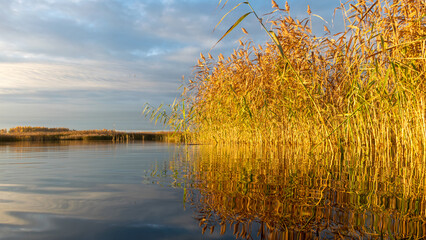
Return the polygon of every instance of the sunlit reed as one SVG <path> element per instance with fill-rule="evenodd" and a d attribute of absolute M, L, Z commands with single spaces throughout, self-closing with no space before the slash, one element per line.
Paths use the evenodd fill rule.
<path fill-rule="evenodd" d="M 262 23 L 272 40 L 266 44 L 258 45 L 250 41 L 240 41 L 240 46 L 227 58 L 221 54 L 217 57 L 201 55 L 194 76 L 184 88 L 182 99 L 171 105 L 171 110 L 152 109 L 148 107 L 146 111 L 184 134 L 186 141 L 201 143 L 257 144 L 273 146 L 282 145 L 303 146 L 308 150 L 319 148 L 334 150 L 348 147 L 355 152 L 393 151 L 408 157 L 425 155 L 426 129 L 426 83 L 425 79 L 426 61 L 426 5 L 423 0 L 369 0 L 348 2 L 336 9 L 342 13 L 345 30 L 332 36 L 326 26 L 322 35 L 314 35 L 311 26 L 312 18 L 319 18 L 308 8 L 309 17 L 301 20 L 295 19 L 290 15 L 289 4 L 283 10 L 274 1 L 269 23 Z M 425 164 L 424 157 L 417 164 Z"/>

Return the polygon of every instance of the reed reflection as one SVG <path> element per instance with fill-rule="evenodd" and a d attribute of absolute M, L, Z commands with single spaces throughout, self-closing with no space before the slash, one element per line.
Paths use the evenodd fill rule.
<path fill-rule="evenodd" d="M 426 237 L 426 215 L 425 172 L 424 165 L 420 164 L 423 158 L 399 159 L 397 155 L 389 156 L 372 155 L 368 157 L 361 155 L 354 156 L 347 153 L 331 154 L 319 153 L 314 156 L 308 156 L 294 149 L 273 150 L 269 149 L 240 147 L 236 148 L 204 146 L 185 148 L 168 167 L 171 171 L 175 186 L 184 188 L 184 200 L 194 211 L 203 233 L 219 231 L 223 234 L 231 230 L 236 238 L 253 239 L 397 239 L 405 238 L 421 239 Z"/>

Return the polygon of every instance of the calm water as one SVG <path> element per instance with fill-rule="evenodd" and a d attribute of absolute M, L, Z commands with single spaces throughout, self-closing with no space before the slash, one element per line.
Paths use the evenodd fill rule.
<path fill-rule="evenodd" d="M 144 144 L 140 143 L 126 144 L 94 143 L 87 144 L 73 142 L 58 144 L 36 144 L 32 143 L 0 145 L 0 239 L 202 239 L 223 239 L 219 234 L 203 236 L 193 211 L 184 208 L 183 189 L 170 187 L 167 178 L 162 178 L 163 184 L 152 183 L 146 175 L 152 171 L 153 166 L 166 164 L 176 151 L 175 146 L 163 144 Z"/>
<path fill-rule="evenodd" d="M 426 211 L 425 172 L 421 160 L 405 161 L 394 160 L 383 162 L 375 158 L 332 157 L 302 158 L 294 154 L 255 149 L 220 148 L 209 146 L 183 146 L 159 143 L 132 143 L 114 144 L 107 142 L 88 143 L 76 142 L 58 143 L 21 143 L 0 145 L 0 239 L 236 239 L 401 239 L 405 238 L 420 239 L 426 237 Z"/>

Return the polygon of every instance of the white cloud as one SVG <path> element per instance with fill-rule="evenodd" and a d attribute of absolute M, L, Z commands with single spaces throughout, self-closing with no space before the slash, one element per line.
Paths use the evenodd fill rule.
<path fill-rule="evenodd" d="M 120 102 L 120 109 L 130 109 L 125 104 L 136 102 L 139 96 L 155 104 L 162 101 L 176 96 L 182 75 L 190 76 L 200 52 L 206 53 L 229 27 L 248 8 L 242 8 L 227 17 L 215 32 L 211 32 L 227 9 L 217 8 L 217 1 L 207 0 L 38 0 L 0 0 L 0 109 L 6 109 L 14 103 L 31 104 L 31 98 L 39 104 L 51 104 L 56 100 L 67 101 L 70 108 L 75 102 L 67 99 L 78 98 L 79 107 L 87 101 L 98 108 L 107 109 L 116 102 Z M 217 56 L 219 52 L 228 53 L 236 46 L 235 40 L 244 36 L 239 30 L 228 36 L 212 50 L 212 55 Z M 253 17 L 249 17 L 242 24 L 251 34 L 249 38 L 264 41 L 266 37 Z M 269 8 L 270 2 L 252 1 L 260 13 Z M 330 0 L 323 6 L 313 5 L 312 9 L 324 9 L 334 0 Z M 229 1 L 228 10 L 235 2 Z M 152 100 L 146 99 L 148 95 Z M 135 104 L 130 104 L 133 109 Z"/>
<path fill-rule="evenodd" d="M 128 66 L 116 63 L 105 63 L 95 62 L 83 64 L 66 64 L 24 63 L 0 63 L 0 74 L 1 78 L 0 85 L 0 94 L 14 90 L 25 91 L 53 91 L 76 90 L 113 90 L 128 91 L 138 89 L 142 89 L 139 91 L 152 92 L 160 92 L 165 91 L 164 82 L 153 80 L 148 71 L 145 72 L 137 69 L 135 65 Z"/>

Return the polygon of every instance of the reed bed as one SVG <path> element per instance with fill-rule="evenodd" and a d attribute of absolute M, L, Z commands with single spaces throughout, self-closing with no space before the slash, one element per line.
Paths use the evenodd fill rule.
<path fill-rule="evenodd" d="M 311 26 L 312 18 L 318 18 L 307 6 L 307 19 L 296 19 L 291 16 L 288 2 L 282 8 L 272 0 L 272 11 L 261 20 L 249 1 L 241 2 L 238 7 L 248 6 L 249 11 L 240 17 L 225 35 L 235 30 L 239 22 L 250 16 L 257 18 L 272 40 L 263 45 L 242 39 L 230 57 L 201 55 L 194 75 L 184 87 L 181 99 L 170 105 L 170 109 L 146 107 L 144 111 L 154 119 L 164 121 L 181 134 L 184 142 L 207 144 L 192 152 L 188 146 L 163 172 L 172 172 L 173 186 L 184 188 L 184 200 L 196 211 L 202 232 L 231 231 L 237 238 L 286 239 L 424 239 L 426 235 L 426 55 L 426 5 L 424 0 L 354 0 L 339 5 L 345 27 L 343 31 L 332 35 L 325 25 L 322 36 L 315 35 Z"/>
<path fill-rule="evenodd" d="M 311 26 L 313 15 L 308 5 L 308 18 L 300 20 L 292 18 L 288 2 L 283 9 L 272 0 L 273 10 L 268 16 L 272 20 L 261 22 L 271 39 L 267 44 L 257 45 L 251 41 L 240 41 L 239 47 L 226 59 L 221 53 L 217 58 L 201 54 L 194 76 L 184 88 L 181 100 L 171 105 L 171 110 L 165 111 L 148 107 L 144 110 L 155 118 L 160 118 L 185 135 L 188 142 L 209 143 L 305 146 L 308 151 L 318 147 L 331 150 L 347 147 L 356 152 L 395 151 L 409 155 L 425 155 L 426 131 L 426 85 L 425 81 L 426 61 L 426 5 L 423 0 L 354 0 L 337 7 L 342 13 L 345 30 L 332 36 L 325 25 L 322 37 L 314 35 Z M 243 18 L 249 15 L 245 15 L 232 26 L 231 31 Z M 251 8 L 250 13 L 258 14 Z M 247 2 L 241 6 L 251 4 Z"/>
<path fill-rule="evenodd" d="M 13 134 L 22 133 L 33 133 L 40 132 L 44 133 L 59 132 L 68 132 L 71 130 L 68 128 L 55 128 L 41 127 L 23 126 L 16 126 L 18 127 L 10 128 L 7 132 L 7 129 L 3 129 L 2 133 L 15 133 Z M 105 129 L 101 131 L 107 131 Z M 96 130 L 91 130 L 94 131 Z"/>
<path fill-rule="evenodd" d="M 87 141 L 96 140 L 107 140 L 115 142 L 127 142 L 136 140 L 178 142 L 177 136 L 171 136 L 174 134 L 170 132 L 124 132 L 104 129 L 100 130 L 70 130 L 67 128 L 57 128 L 35 127 L 15 127 L 7 131 L 0 133 L 0 142 L 6 142 L 29 141 L 35 142 L 44 141 L 53 141 L 76 140 L 83 140 Z"/>

